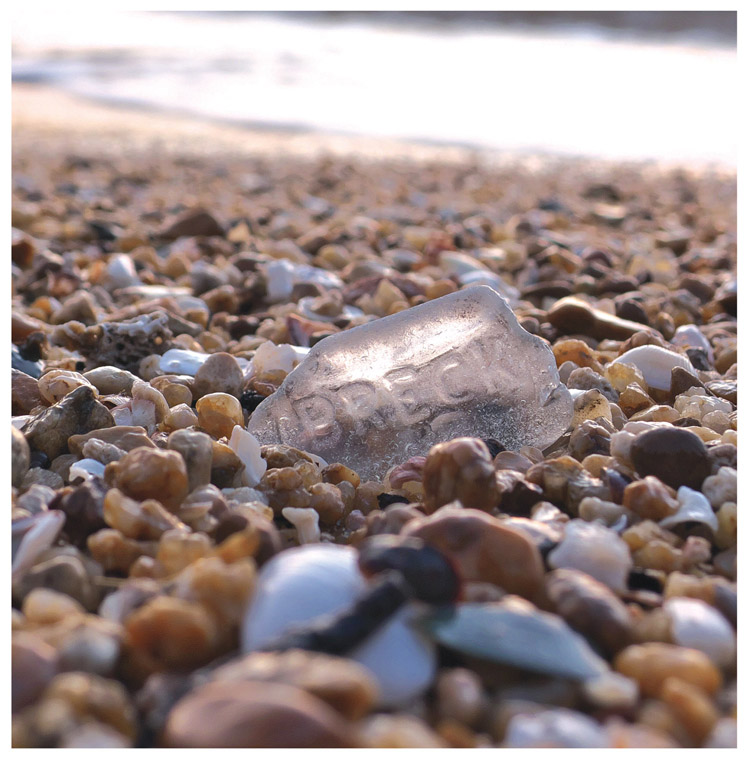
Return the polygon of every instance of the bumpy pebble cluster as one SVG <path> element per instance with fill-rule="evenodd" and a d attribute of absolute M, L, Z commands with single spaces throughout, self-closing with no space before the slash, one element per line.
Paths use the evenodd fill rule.
<path fill-rule="evenodd" d="M 19 154 L 14 156 L 12 226 L 13 745 L 20 747 L 235 746 L 492 747 L 496 746 L 729 747 L 736 745 L 737 369 L 735 179 L 716 174 L 568 163 L 536 168 L 330 160 Z M 544 452 L 467 438 L 443 443 L 372 481 L 287 445 L 257 446 L 243 429 L 256 405 L 274 392 L 310 346 L 330 335 L 480 282 L 506 295 L 524 329 L 549 341 L 562 379 L 575 398 L 571 430 Z M 581 681 L 442 650 L 435 680 L 415 701 L 401 708 L 380 708 L 371 675 L 351 659 L 298 650 L 237 656 L 239 628 L 263 566 L 284 549 L 307 544 L 354 546 L 379 533 L 419 538 L 450 555 L 464 583 L 464 602 L 509 603 L 527 613 L 553 613 L 607 661 L 609 671 Z"/>

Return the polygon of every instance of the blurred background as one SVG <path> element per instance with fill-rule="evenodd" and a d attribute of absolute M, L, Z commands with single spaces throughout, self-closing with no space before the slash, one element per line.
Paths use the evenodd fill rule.
<path fill-rule="evenodd" d="M 57 89 L 101 103 L 216 120 L 250 128 L 384 137 L 475 148 L 621 159 L 712 162 L 735 167 L 737 146 L 736 12 L 716 12 L 182 12 L 40 10 L 17 7 L 12 13 L 12 82 Z"/>

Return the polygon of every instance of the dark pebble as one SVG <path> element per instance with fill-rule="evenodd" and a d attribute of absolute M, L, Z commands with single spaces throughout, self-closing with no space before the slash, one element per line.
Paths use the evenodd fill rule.
<path fill-rule="evenodd" d="M 711 461 L 707 450 L 702 440 L 696 435 L 688 430 L 675 427 L 660 427 L 642 433 L 635 438 L 631 447 L 631 459 L 635 468 L 641 476 L 654 475 L 670 486 L 676 489 L 684 484 L 698 491 L 706 477 L 711 474 Z"/>
<path fill-rule="evenodd" d="M 37 379 L 41 376 L 43 368 L 42 363 L 38 361 L 30 361 L 23 358 L 18 350 L 15 346 L 12 346 L 12 368 L 22 372 Z"/>

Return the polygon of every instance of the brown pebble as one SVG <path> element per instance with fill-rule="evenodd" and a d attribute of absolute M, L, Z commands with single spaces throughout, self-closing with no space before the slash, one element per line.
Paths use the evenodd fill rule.
<path fill-rule="evenodd" d="M 429 452 L 424 466 L 423 481 L 425 496 L 424 504 L 426 511 L 430 513 L 455 500 L 460 501 L 464 506 L 484 510 L 489 512 L 495 507 L 497 500 L 494 469 L 488 448 L 481 440 L 474 438 L 459 438 L 433 446 Z"/>
<path fill-rule="evenodd" d="M 102 429 L 93 430 L 85 434 L 75 435 L 69 438 L 68 444 L 71 453 L 82 456 L 84 444 L 91 439 L 97 439 L 116 446 L 123 451 L 127 452 L 140 447 L 155 448 L 156 446 L 146 433 L 145 427 L 137 426 L 124 426 L 120 425 Z"/>
<path fill-rule="evenodd" d="M 700 746 L 710 734 L 719 718 L 717 710 L 714 704 L 705 692 L 693 684 L 677 677 L 669 677 L 663 684 L 661 690 L 661 698 L 670 708 L 691 736 L 695 745 Z"/>
<path fill-rule="evenodd" d="M 652 331 L 646 326 L 635 322 L 622 319 L 615 316 L 593 308 L 576 297 L 565 297 L 556 302 L 547 312 L 547 320 L 562 333 L 569 334 L 583 334 L 600 340 L 605 339 L 626 340 L 638 331 Z"/>
<path fill-rule="evenodd" d="M 39 389 L 39 383 L 37 379 L 16 369 L 11 369 L 11 411 L 12 415 L 22 415 L 30 413 L 34 408 L 43 404 Z"/>
<path fill-rule="evenodd" d="M 225 437 L 230 439 L 234 426 L 244 426 L 244 417 L 239 400 L 234 396 L 224 393 L 210 393 L 200 398 L 196 403 L 196 407 L 198 414 L 199 426 L 215 438 Z"/>
<path fill-rule="evenodd" d="M 195 376 L 193 388 L 194 398 L 199 399 L 211 393 L 225 393 L 239 399 L 243 389 L 243 374 L 235 358 L 226 352 L 219 352 L 210 355 L 198 370 Z"/>
<path fill-rule="evenodd" d="M 114 426 L 115 422 L 106 406 L 98 402 L 91 387 L 81 386 L 68 393 L 64 398 L 35 417 L 27 426 L 24 433 L 31 447 L 46 454 L 51 460 L 68 450 L 68 438 L 74 435 L 86 433 L 92 430 Z"/>
<path fill-rule="evenodd" d="M 570 569 L 560 569 L 548 573 L 546 577 L 546 592 L 556 611 L 572 628 L 586 636 L 610 655 L 615 654 L 632 641 L 632 625 L 630 613 L 627 608 L 609 588 L 582 571 Z"/>
<path fill-rule="evenodd" d="M 175 451 L 144 448 L 136 448 L 119 461 L 109 464 L 105 469 L 105 480 L 128 496 L 136 500 L 155 499 L 169 509 L 177 509 L 188 494 L 188 476 L 182 456 Z"/>
<path fill-rule="evenodd" d="M 170 713 L 164 733 L 164 744 L 169 747 L 200 748 L 329 748 L 354 747 L 357 740 L 347 722 L 322 701 L 302 690 L 285 685 L 269 682 L 239 681 L 216 681 L 200 687 L 181 700 Z"/>
<path fill-rule="evenodd" d="M 375 706 L 378 691 L 376 681 L 367 669 L 360 664 L 347 658 L 299 650 L 292 650 L 279 653 L 253 653 L 223 666 L 212 674 L 212 679 L 230 681 L 267 681 L 294 686 L 311 694 L 322 700 L 347 719 L 356 720 L 365 716 Z"/>
<path fill-rule="evenodd" d="M 623 498 L 624 506 L 634 512 L 642 519 L 659 521 L 677 512 L 679 505 L 676 499 L 674 491 L 666 486 L 662 481 L 653 476 L 648 476 L 644 479 L 632 482 L 625 487 Z"/>
<path fill-rule="evenodd" d="M 703 482 L 711 473 L 711 465 L 707 450 L 703 442 L 698 436 L 686 429 L 669 426 L 663 426 L 638 434 L 631 444 L 631 461 L 641 476 L 654 475 L 669 486 L 676 489 L 684 484 L 699 491 Z"/>
<path fill-rule="evenodd" d="M 650 642 L 638 645 L 632 645 L 626 648 L 616 656 L 614 663 L 615 670 L 636 680 L 644 694 L 653 697 L 659 697 L 666 681 L 671 677 L 676 677 L 697 687 L 709 695 L 714 695 L 722 683 L 721 675 L 718 669 L 704 653 L 698 650 L 659 642 Z"/>
<path fill-rule="evenodd" d="M 500 587 L 506 591 L 533 600 L 542 592 L 544 569 L 540 552 L 525 533 L 514 528 L 506 526 L 502 522 L 479 510 L 445 508 L 428 517 L 411 521 L 401 531 L 402 535 L 418 537 L 437 548 L 454 561 L 464 581 L 484 581 Z"/>
<path fill-rule="evenodd" d="M 208 212 L 202 209 L 198 209 L 187 213 L 175 221 L 160 234 L 164 239 L 176 239 L 181 237 L 196 236 L 224 236 L 224 230 L 212 215 Z"/>

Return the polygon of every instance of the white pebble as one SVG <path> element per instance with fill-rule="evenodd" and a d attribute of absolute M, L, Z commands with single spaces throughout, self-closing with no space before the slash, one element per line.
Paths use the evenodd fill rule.
<path fill-rule="evenodd" d="M 724 503 L 737 501 L 737 471 L 730 467 L 724 466 L 719 469 L 718 474 L 707 477 L 703 482 L 701 490 L 708 500 L 714 509 L 719 509 Z"/>
<path fill-rule="evenodd" d="M 555 568 L 570 568 L 583 571 L 615 591 L 622 591 L 626 589 L 626 579 L 632 563 L 628 546 L 616 532 L 596 522 L 588 522 L 575 518 L 566 524 L 562 541 L 548 556 L 548 563 Z"/>
<path fill-rule="evenodd" d="M 267 285 L 266 289 L 268 299 L 273 302 L 277 302 L 288 299 L 292 292 L 294 284 L 294 264 L 290 261 L 286 259 L 279 259 L 268 263 L 265 269 Z"/>
<path fill-rule="evenodd" d="M 637 682 L 631 678 L 615 672 L 606 672 L 585 681 L 582 687 L 585 697 L 596 706 L 603 708 L 613 708 L 632 707 L 637 703 L 639 695 L 639 688 Z"/>
<path fill-rule="evenodd" d="M 697 649 L 703 652 L 720 667 L 726 667 L 734 661 L 736 653 L 736 638 L 732 626 L 720 612 L 703 601 L 687 597 L 674 597 L 665 601 L 664 609 L 671 618 L 671 631 L 675 643 L 681 646 Z"/>
<path fill-rule="evenodd" d="M 228 443 L 229 447 L 236 453 L 244 465 L 242 478 L 245 485 L 251 488 L 257 485 L 260 481 L 267 468 L 267 462 L 261 457 L 261 446 L 257 439 L 249 432 L 238 425 L 235 425 Z"/>
<path fill-rule="evenodd" d="M 107 265 L 107 278 L 113 289 L 124 288 L 140 285 L 141 281 L 137 274 L 133 261 L 127 254 L 117 254 L 110 258 Z"/>
<path fill-rule="evenodd" d="M 269 340 L 260 345 L 252 359 L 254 373 L 257 374 L 272 370 L 281 370 L 287 372 L 291 372 L 298 359 L 298 355 L 293 346 L 286 344 L 277 345 Z"/>
<path fill-rule="evenodd" d="M 244 652 L 256 651 L 294 626 L 301 626 L 320 616 L 339 613 L 351 606 L 368 586 L 358 569 L 356 552 L 353 548 L 324 544 L 313 544 L 286 550 L 275 556 L 262 567 L 256 583 L 255 591 L 244 616 L 241 631 L 241 645 Z M 413 701 L 431 685 L 435 677 L 436 662 L 434 646 L 408 623 L 415 611 L 407 604 L 362 644 L 347 656 L 361 663 L 373 673 L 380 687 L 380 705 L 386 707 L 402 706 Z"/>
<path fill-rule="evenodd" d="M 519 747 L 524 748 L 534 747 L 557 748 L 604 748 L 608 746 L 608 739 L 601 725 L 590 717 L 579 712 L 566 709 L 552 709 L 533 714 L 515 714 L 508 724 L 505 736 L 502 747 L 513 748 Z"/>
<path fill-rule="evenodd" d="M 668 391 L 671 385 L 671 372 L 673 367 L 679 366 L 691 372 L 695 372 L 694 368 L 687 358 L 677 353 L 655 345 L 643 345 L 627 351 L 616 359 L 619 363 L 630 363 L 636 366 L 642 373 L 648 385 L 659 390 Z"/>
<path fill-rule="evenodd" d="M 695 324 L 686 324 L 677 328 L 671 340 L 672 344 L 678 347 L 685 348 L 695 348 L 704 350 L 710 363 L 713 363 L 714 358 L 712 348 L 709 342 L 699 329 Z"/>

